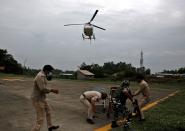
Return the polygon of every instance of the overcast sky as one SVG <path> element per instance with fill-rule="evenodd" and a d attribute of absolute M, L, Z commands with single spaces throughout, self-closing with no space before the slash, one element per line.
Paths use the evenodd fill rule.
<path fill-rule="evenodd" d="M 50 64 L 59 69 L 66 70 L 76 70 L 78 65 L 81 65 L 83 61 L 87 64 L 95 63 L 101 65 L 106 62 L 114 61 L 116 63 L 122 61 L 122 62 L 131 63 L 134 67 L 139 67 L 140 52 L 143 51 L 144 55 L 144 66 L 151 69 L 154 72 L 159 72 L 165 69 L 176 69 L 181 67 L 185 67 L 185 0 L 101 0 L 0 0 L 0 48 L 7 49 L 9 53 L 13 55 L 18 62 L 32 68 L 41 68 L 45 64 Z M 95 37 L 97 39 L 90 44 L 89 40 L 83 40 L 82 38 L 83 26 L 64 26 L 64 24 L 77 23 L 84 23 L 90 20 L 96 9 L 100 10 L 94 19 L 93 24 L 100 26 L 106 29 L 105 31 L 94 28 Z"/>

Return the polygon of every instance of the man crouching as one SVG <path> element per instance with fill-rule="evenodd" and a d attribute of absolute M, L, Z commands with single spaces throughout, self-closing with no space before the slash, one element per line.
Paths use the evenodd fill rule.
<path fill-rule="evenodd" d="M 86 106 L 87 106 L 88 110 L 87 111 L 87 116 L 88 114 L 86 121 L 90 124 L 94 124 L 93 118 L 95 111 L 95 102 L 98 102 L 102 99 L 103 100 L 107 98 L 107 94 L 105 92 L 91 91 L 87 91 L 83 93 L 80 97 L 80 101 Z"/>

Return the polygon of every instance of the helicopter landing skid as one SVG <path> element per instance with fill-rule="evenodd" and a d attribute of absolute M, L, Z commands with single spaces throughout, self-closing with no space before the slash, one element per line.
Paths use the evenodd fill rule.
<path fill-rule="evenodd" d="M 93 38 L 95 41 L 95 34 L 93 32 Z"/>
<path fill-rule="evenodd" d="M 93 33 L 92 37 L 90 36 L 85 36 L 82 32 L 82 36 L 83 40 L 87 39 L 91 39 L 89 40 L 94 39 L 95 41 L 95 35 Z"/>
<path fill-rule="evenodd" d="M 82 33 L 82 37 L 84 41 L 85 37 Z"/>

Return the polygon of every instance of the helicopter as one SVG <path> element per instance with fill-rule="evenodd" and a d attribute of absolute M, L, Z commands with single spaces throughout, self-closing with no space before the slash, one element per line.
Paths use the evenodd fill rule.
<path fill-rule="evenodd" d="M 84 25 L 84 27 L 82 35 L 83 40 L 88 39 L 91 41 L 91 39 L 94 39 L 95 41 L 95 34 L 93 32 L 93 27 L 94 27 L 98 28 L 102 30 L 107 30 L 103 28 L 95 25 L 90 23 L 94 20 L 94 19 L 98 12 L 98 10 L 96 10 L 93 16 L 89 22 L 81 24 L 67 24 L 63 26 L 79 25 Z"/>

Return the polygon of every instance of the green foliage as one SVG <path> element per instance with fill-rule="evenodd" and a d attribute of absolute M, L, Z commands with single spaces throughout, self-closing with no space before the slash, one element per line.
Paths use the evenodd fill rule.
<path fill-rule="evenodd" d="M 52 72 L 54 77 L 58 78 L 62 72 L 62 70 L 58 69 L 54 69 Z"/>
<path fill-rule="evenodd" d="M 26 68 L 27 67 L 23 68 L 23 74 L 29 76 L 34 76 L 41 70 L 37 69 L 34 69 Z"/>
<path fill-rule="evenodd" d="M 146 69 L 146 72 L 145 70 L 146 75 L 150 75 L 151 74 L 151 70 L 150 69 Z"/>
<path fill-rule="evenodd" d="M 96 78 L 103 78 L 104 77 L 104 73 L 103 72 L 102 67 L 97 64 L 87 65 L 84 63 L 83 62 L 80 68 L 80 69 L 85 70 L 87 70 L 93 73 L 94 73 Z"/>
<path fill-rule="evenodd" d="M 163 70 L 163 73 L 170 73 L 175 74 L 179 73 L 180 74 L 184 74 L 185 72 L 185 67 L 181 67 L 181 68 L 174 70 Z"/>
<path fill-rule="evenodd" d="M 21 74 L 23 73 L 23 70 L 21 64 L 20 64 L 15 60 L 11 54 L 8 54 L 7 50 L 5 49 L 0 49 L 0 66 L 4 66 L 5 68 L 4 72 L 6 73 L 10 73 Z"/>
<path fill-rule="evenodd" d="M 111 79 L 112 80 L 121 80 L 126 77 L 127 78 L 131 78 L 135 76 L 138 72 L 138 69 L 134 67 L 130 64 L 126 64 L 125 62 L 120 62 L 116 64 L 112 61 L 113 62 L 107 62 L 103 64 L 105 65 L 101 66 L 97 64 L 87 65 L 84 63 L 81 64 L 80 69 L 87 70 L 95 74 L 95 78 L 103 78 L 107 77 Z M 150 69 L 147 69 L 147 74 L 150 74 Z"/>
<path fill-rule="evenodd" d="M 178 71 L 178 73 L 182 74 L 185 73 L 185 67 L 181 68 L 179 68 Z"/>

